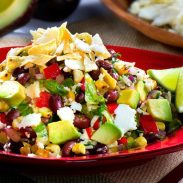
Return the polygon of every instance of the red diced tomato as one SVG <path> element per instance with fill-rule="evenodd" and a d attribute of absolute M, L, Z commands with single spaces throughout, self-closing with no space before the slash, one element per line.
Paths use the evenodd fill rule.
<path fill-rule="evenodd" d="M 115 109 L 119 106 L 118 105 L 117 103 L 108 103 L 107 106 L 107 108 L 110 114 L 114 114 Z"/>
<path fill-rule="evenodd" d="M 142 115 L 140 118 L 140 124 L 145 133 L 149 133 L 151 132 L 157 134 L 158 132 L 158 128 L 156 124 L 156 122 L 152 117 L 151 115 Z"/>
<path fill-rule="evenodd" d="M 85 91 L 85 79 L 83 78 L 81 82 L 81 90 L 84 91 Z"/>
<path fill-rule="evenodd" d="M 47 80 L 48 79 L 54 79 L 59 75 L 61 74 L 61 71 L 58 64 L 56 63 L 53 64 L 44 69 L 44 74 Z"/>
<path fill-rule="evenodd" d="M 45 107 L 49 108 L 49 100 L 51 95 L 49 95 L 51 94 L 45 91 L 44 91 L 40 93 L 40 97 L 35 99 L 35 103 L 37 107 L 42 108 L 40 107 Z"/>
<path fill-rule="evenodd" d="M 0 113 L 0 122 L 4 123 L 5 125 L 7 122 L 5 113 Z"/>
<path fill-rule="evenodd" d="M 89 138 L 91 138 L 93 131 L 92 133 L 92 128 L 90 127 L 88 128 L 86 128 L 86 132 L 87 132 Z"/>
<path fill-rule="evenodd" d="M 128 142 L 126 137 L 122 137 L 119 141 L 118 139 L 118 144 L 124 144 L 124 145 L 128 143 Z"/>
<path fill-rule="evenodd" d="M 93 129 L 96 130 L 99 128 L 100 124 L 100 120 L 98 119 L 97 119 L 93 126 Z"/>

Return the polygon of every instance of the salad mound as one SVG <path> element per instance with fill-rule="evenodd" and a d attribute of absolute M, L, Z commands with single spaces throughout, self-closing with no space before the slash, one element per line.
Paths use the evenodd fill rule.
<path fill-rule="evenodd" d="M 144 148 L 147 144 L 155 141 L 164 139 L 166 135 L 179 128 L 182 124 L 179 118 L 183 107 L 181 102 L 174 102 L 183 100 L 180 94 L 182 89 L 181 85 L 183 68 L 160 70 L 149 70 L 147 75 L 143 70 L 135 67 L 135 63 L 127 62 L 121 60 L 120 54 L 106 48 L 98 34 L 93 36 L 86 32 L 82 33 L 71 34 L 65 23 L 58 27 L 54 27 L 46 29 L 39 28 L 35 31 L 30 31 L 33 37 L 31 45 L 23 47 L 14 48 L 9 51 L 6 58 L 0 65 L 0 149 L 4 151 L 25 155 L 32 157 L 35 156 L 48 158 L 53 157 L 76 156 L 95 154 L 102 154 L 135 148 Z M 169 77 L 166 79 L 172 72 L 174 81 Z M 168 86 L 173 83 L 175 87 Z M 175 84 L 179 82 L 177 89 Z M 177 92 L 179 97 L 176 96 Z"/>

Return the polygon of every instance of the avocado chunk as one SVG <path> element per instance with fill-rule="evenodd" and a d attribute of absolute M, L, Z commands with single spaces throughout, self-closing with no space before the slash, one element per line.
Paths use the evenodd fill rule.
<path fill-rule="evenodd" d="M 80 134 L 74 126 L 73 124 L 68 121 L 66 121 L 62 120 L 64 121 L 53 122 L 48 124 L 48 131 L 49 141 L 54 144 L 62 144 L 70 140 L 72 140 L 76 139 L 80 137 Z"/>
<path fill-rule="evenodd" d="M 100 128 L 92 135 L 91 139 L 98 142 L 103 144 L 108 145 L 113 143 L 121 137 L 122 133 L 120 129 L 114 124 L 112 123 L 107 122 L 100 126 Z"/>
<path fill-rule="evenodd" d="M 25 90 L 24 86 L 22 86 L 19 82 L 15 81 L 7 81 L 3 82 L 0 86 L 0 98 L 1 98 L 7 101 L 10 106 L 13 107 L 17 107 L 26 97 L 25 92 Z"/>
<path fill-rule="evenodd" d="M 141 81 L 138 81 L 135 87 L 137 91 L 138 91 L 140 95 L 140 99 L 141 101 L 145 101 L 146 98 L 148 93 L 145 87 L 145 86 L 144 82 L 140 80 Z"/>
<path fill-rule="evenodd" d="M 175 103 L 177 110 L 179 113 L 183 113 L 183 72 L 180 72 L 179 77 L 177 83 L 175 98 Z"/>
<path fill-rule="evenodd" d="M 178 78 L 180 72 L 183 71 L 183 67 L 179 67 L 181 68 L 175 68 L 160 70 L 155 70 L 151 69 L 147 71 L 147 73 L 151 78 L 156 80 L 159 84 L 168 90 L 172 91 L 170 92 L 175 92 Z"/>
<path fill-rule="evenodd" d="M 171 122 L 172 120 L 172 113 L 170 105 L 167 99 L 148 99 L 147 102 L 147 109 L 148 113 L 150 113 L 154 119 L 155 119 L 159 121 L 164 121 Z"/>
<path fill-rule="evenodd" d="M 48 143 L 48 134 L 46 126 L 44 123 L 40 123 L 40 124 L 33 128 L 37 136 L 36 138 L 36 142 L 38 142 L 44 144 L 44 145 Z"/>
<path fill-rule="evenodd" d="M 118 104 L 126 104 L 130 106 L 131 108 L 136 109 L 139 101 L 140 99 L 140 95 L 138 91 L 129 89 L 125 89 L 127 90 L 122 90 L 120 91 L 120 95 L 117 101 Z"/>
<path fill-rule="evenodd" d="M 37 0 L 3 0 L 5 1 L 1 1 L 0 6 L 0 35 L 5 33 L 9 31 L 19 27 L 28 22 L 31 17 L 35 6 L 37 2 Z"/>

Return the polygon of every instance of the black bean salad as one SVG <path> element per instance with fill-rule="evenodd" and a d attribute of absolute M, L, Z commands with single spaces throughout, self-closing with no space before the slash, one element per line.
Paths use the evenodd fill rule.
<path fill-rule="evenodd" d="M 35 31 L 31 31 L 33 38 L 31 44 L 24 47 L 12 48 L 8 53 L 6 58 L 0 65 L 0 149 L 7 152 L 25 155 L 31 157 L 37 156 L 46 158 L 53 157 L 63 157 L 110 153 L 135 148 L 142 148 L 155 141 L 164 139 L 166 135 L 176 130 L 182 125 L 183 99 L 182 89 L 183 85 L 183 68 L 178 68 L 162 70 L 148 70 L 146 75 L 145 71 L 135 67 L 135 63 L 127 62 L 121 60 L 118 53 L 105 47 L 99 35 L 97 34 L 93 36 L 86 32 L 82 33 L 71 34 L 64 23 L 59 27 L 54 27 L 46 29 L 40 28 Z"/>

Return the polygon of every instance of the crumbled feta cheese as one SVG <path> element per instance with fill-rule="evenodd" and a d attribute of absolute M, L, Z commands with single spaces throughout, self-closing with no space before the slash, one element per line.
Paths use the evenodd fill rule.
<path fill-rule="evenodd" d="M 71 104 L 70 108 L 75 112 L 76 111 L 81 111 L 82 109 L 82 105 L 81 104 L 74 101 L 72 101 Z"/>
<path fill-rule="evenodd" d="M 31 157 L 36 157 L 36 155 L 32 153 L 30 153 L 26 156 Z"/>
<path fill-rule="evenodd" d="M 137 128 L 137 124 L 135 120 L 136 110 L 133 109 L 128 106 L 129 105 L 123 104 L 119 104 L 119 105 L 114 112 L 116 115 L 115 120 L 114 118 L 114 123 L 120 128 L 123 134 L 123 135 L 127 132 L 131 130 L 136 130 Z"/>
<path fill-rule="evenodd" d="M 24 116 L 21 122 L 17 124 L 17 126 L 20 130 L 20 128 L 25 128 L 30 126 L 33 127 L 31 126 L 36 126 L 40 124 L 41 122 L 41 114 L 39 113 L 32 113 L 34 114 L 30 114 L 26 116 Z"/>
<path fill-rule="evenodd" d="M 64 107 L 60 108 L 58 111 L 57 109 L 57 114 L 61 120 L 65 120 L 69 121 L 73 123 L 74 118 L 75 118 L 73 110 L 69 107 Z"/>

